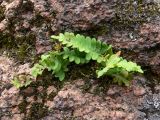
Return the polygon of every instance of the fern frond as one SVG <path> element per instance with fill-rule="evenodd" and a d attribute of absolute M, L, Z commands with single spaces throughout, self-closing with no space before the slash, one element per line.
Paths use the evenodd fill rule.
<path fill-rule="evenodd" d="M 61 80 L 63 80 L 65 76 L 65 72 L 68 70 L 67 67 L 69 61 L 67 60 L 63 60 L 62 55 L 61 53 L 53 52 L 48 52 L 50 53 L 41 56 L 41 61 L 40 59 L 39 64 L 35 64 L 33 68 L 32 69 L 32 74 L 34 77 L 38 77 L 36 76 L 41 75 L 44 70 L 44 69 L 48 69 L 48 71 L 52 71 L 52 74 L 56 74 L 54 75 L 59 78 Z"/>
<path fill-rule="evenodd" d="M 136 63 L 130 62 L 132 61 L 127 62 L 127 60 L 123 59 L 123 58 L 116 55 L 116 54 L 112 54 L 114 55 L 111 55 L 109 59 L 106 60 L 106 65 L 102 70 L 98 70 L 97 72 L 98 76 L 98 78 L 102 76 L 107 73 L 110 69 L 115 68 L 122 68 L 122 69 L 127 71 L 130 72 L 136 72 L 143 73 L 143 72 L 140 66 L 139 67 Z"/>
<path fill-rule="evenodd" d="M 38 64 L 34 64 L 36 65 L 32 68 L 32 75 L 35 77 L 42 74 L 42 73 L 44 69 L 48 69 L 48 71 L 52 71 L 52 75 L 53 74 L 60 79 L 58 80 L 63 80 L 65 77 L 65 72 L 68 71 L 67 65 L 71 62 L 75 62 L 77 64 L 82 64 L 87 63 L 91 60 L 95 60 L 96 61 L 100 64 L 101 67 L 102 68 L 96 71 L 98 76 L 98 78 L 104 75 L 106 75 L 112 77 L 114 82 L 116 82 L 120 84 L 124 83 L 125 85 L 129 85 L 129 80 L 130 72 L 136 72 L 143 73 L 141 67 L 137 65 L 137 64 L 130 61 L 129 62 L 121 57 L 118 56 L 120 56 L 120 52 L 113 54 L 112 50 L 112 46 L 100 41 L 101 40 L 97 40 L 94 38 L 86 37 L 82 35 L 78 34 L 76 35 L 72 33 L 67 32 L 63 34 L 61 33 L 57 36 L 51 36 L 52 39 L 56 39 L 57 40 L 62 44 L 63 50 L 61 49 L 58 51 L 53 51 L 49 52 L 46 54 L 41 56 L 41 59 Z"/>
<path fill-rule="evenodd" d="M 68 49 L 70 48 L 64 47 L 63 55 L 63 59 L 69 59 L 70 62 L 75 62 L 77 64 L 82 64 L 90 62 L 89 61 L 85 59 L 86 53 L 78 51 L 77 49 L 73 50 Z"/>
<path fill-rule="evenodd" d="M 37 63 L 37 64 L 34 65 L 31 70 L 31 73 L 33 77 L 37 77 L 37 76 L 42 74 L 42 73 L 45 68 L 41 65 Z"/>
<path fill-rule="evenodd" d="M 112 46 L 102 42 L 99 40 L 94 39 L 96 38 L 84 37 L 84 36 L 79 34 L 75 35 L 73 33 L 69 33 L 67 32 L 63 34 L 60 33 L 59 36 L 51 36 L 51 38 L 56 39 L 57 39 L 64 45 L 66 45 L 66 47 L 70 47 L 74 49 L 78 49 L 81 52 L 85 52 L 87 54 L 86 59 L 89 60 L 96 60 L 101 56 L 104 54 L 113 54 L 112 51 Z"/>
<path fill-rule="evenodd" d="M 143 73 L 143 72 L 140 66 L 137 65 L 137 64 L 130 61 L 128 62 L 127 60 L 124 60 L 120 61 L 117 65 L 117 67 L 120 67 L 124 69 L 129 72 L 136 72 Z"/>

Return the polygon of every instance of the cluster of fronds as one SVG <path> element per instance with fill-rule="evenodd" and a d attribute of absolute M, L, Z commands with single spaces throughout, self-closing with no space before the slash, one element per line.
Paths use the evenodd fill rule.
<path fill-rule="evenodd" d="M 17 76 L 16 74 L 11 82 L 16 88 L 27 87 L 29 84 L 30 86 L 31 81 L 32 83 L 31 76 L 28 74 L 18 74 Z"/>
<path fill-rule="evenodd" d="M 55 77 L 57 77 L 61 80 L 63 80 L 65 77 L 65 72 L 68 71 L 67 66 L 69 62 L 67 59 L 63 59 L 63 54 L 61 53 L 56 52 L 52 51 L 53 52 L 50 52 L 47 54 L 41 56 L 41 61 L 40 59 L 39 63 L 35 64 L 33 68 L 32 69 L 32 74 L 34 77 L 38 77 L 36 76 L 41 75 L 44 70 L 44 69 L 48 69 L 48 71 L 52 71 L 52 74 L 55 74 Z"/>
<path fill-rule="evenodd" d="M 65 76 L 65 72 L 68 71 L 67 65 L 68 66 L 70 62 L 74 62 L 77 64 L 82 64 L 87 63 L 91 60 L 97 61 L 98 64 L 100 64 L 100 68 L 96 72 L 98 76 L 98 78 L 102 76 L 107 75 L 113 78 L 114 82 L 118 82 L 120 84 L 125 83 L 123 84 L 128 85 L 129 81 L 129 73 L 134 72 L 144 73 L 143 72 L 141 68 L 141 67 L 137 65 L 137 64 L 130 61 L 129 62 L 121 57 L 119 57 L 119 54 L 114 54 L 112 51 L 112 46 L 100 41 L 95 39 L 95 38 L 86 37 L 82 35 L 78 34 L 76 35 L 73 33 L 69 33 L 67 32 L 63 34 L 61 33 L 60 32 L 59 36 L 52 36 L 50 37 L 54 40 L 58 40 L 62 45 L 63 50 L 59 51 L 51 51 L 46 54 L 41 56 L 41 59 L 38 64 L 34 64 L 36 65 L 32 68 L 32 75 L 35 77 L 42 74 L 43 70 L 47 69 L 52 72 L 55 76 L 59 78 L 59 80 L 64 80 Z"/>

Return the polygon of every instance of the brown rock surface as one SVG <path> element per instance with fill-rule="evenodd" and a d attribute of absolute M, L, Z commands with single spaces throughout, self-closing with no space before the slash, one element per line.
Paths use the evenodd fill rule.
<path fill-rule="evenodd" d="M 41 84 L 23 89 L 19 90 L 12 86 L 8 88 L 4 85 L 9 83 L 4 83 L 3 88 L 0 94 L 0 118 L 3 120 L 7 119 L 12 120 L 18 119 L 20 120 L 26 118 L 30 119 L 53 120 L 75 119 L 80 120 L 100 119 L 101 120 L 111 119 L 120 120 L 142 120 L 147 117 L 150 120 L 155 120 L 160 117 L 156 116 L 160 108 L 159 99 L 160 96 L 158 92 L 159 90 L 159 85 L 155 85 L 155 93 L 152 91 L 153 87 L 148 85 L 146 80 L 144 77 L 136 76 L 133 81 L 130 87 L 125 87 L 114 85 L 108 86 L 108 90 L 106 92 L 103 88 L 108 85 L 100 86 L 100 83 L 95 80 L 93 80 L 89 83 L 82 79 L 66 82 L 62 89 L 58 89 L 53 85 L 44 86 L 46 85 Z M 84 90 L 87 84 L 91 84 L 92 88 L 91 86 L 87 91 Z M 6 61 L 10 61 L 12 67 L 13 61 L 8 59 L 7 57 L 2 57 Z M 11 73 L 12 69 L 9 69 L 8 71 L 11 75 L 14 73 Z M 7 66 L 3 68 L 3 71 L 8 69 Z M 21 66 L 16 68 L 26 68 Z M 12 80 L 9 76 L 7 80 Z M 146 115 L 148 113 L 144 111 L 148 111 L 150 114 Z M 97 89 L 101 87 L 102 89 Z M 29 70 L 24 71 L 30 71 Z"/>
<path fill-rule="evenodd" d="M 116 49 L 124 51 L 123 54 L 125 56 L 129 59 L 133 59 L 142 65 L 150 69 L 154 74 L 159 75 L 160 68 L 159 59 L 160 34 L 159 2 L 150 0 L 146 0 L 139 2 L 137 0 L 133 1 L 125 2 L 122 0 L 116 1 L 118 0 L 77 0 L 75 1 L 71 0 L 67 1 L 63 0 L 48 0 L 50 1 L 42 0 L 16 0 L 10 1 L 4 0 L 1 4 L 1 14 L 3 14 L 2 20 L 0 23 L 2 33 L 8 33 L 16 39 L 18 35 L 19 36 L 30 35 L 31 31 L 35 35 L 36 39 L 33 36 L 32 41 L 36 41 L 36 49 L 38 54 L 42 53 L 46 51 L 51 50 L 50 42 L 48 42 L 51 34 L 64 31 L 71 31 L 81 33 L 88 34 L 92 36 L 98 37 L 107 42 L 112 44 Z"/>
<path fill-rule="evenodd" d="M 73 82 L 65 84 L 63 88 L 58 90 L 54 85 L 43 86 L 42 84 L 35 86 L 30 86 L 29 88 L 21 90 L 16 90 L 10 83 L 15 73 L 19 73 L 30 72 L 29 64 L 16 65 L 16 62 L 2 55 L 0 50 L 0 119 L 5 120 L 11 120 L 27 118 L 34 119 L 53 120 L 66 119 L 89 120 L 94 119 L 103 120 L 107 119 L 116 120 L 141 120 L 145 119 L 152 120 L 156 120 L 160 119 L 160 103 L 159 85 L 156 81 L 160 75 L 160 17 L 159 10 L 160 4 L 158 0 L 132 0 L 128 1 L 122 0 L 44 0 L 4 0 L 0 2 L 0 47 L 7 49 L 14 53 L 14 51 L 11 46 L 4 47 L 6 43 L 13 44 L 13 48 L 18 48 L 18 53 L 21 49 L 28 52 L 23 55 L 29 58 L 28 55 L 34 53 L 29 47 L 34 47 L 38 55 L 52 49 L 51 43 L 49 41 L 51 34 L 56 34 L 60 32 L 69 31 L 83 34 L 93 36 L 113 45 L 115 50 L 116 51 L 121 50 L 124 57 L 134 60 L 143 66 L 146 72 L 146 77 L 135 77 L 131 86 L 127 88 L 114 85 L 110 86 L 108 91 L 102 92 L 98 95 L 93 93 L 98 85 L 92 85 L 90 92 L 85 92 L 81 87 L 86 83 L 82 80 L 77 80 Z M 27 95 L 23 96 L 22 91 L 26 91 Z M 29 44 L 32 46 L 25 47 Z"/>

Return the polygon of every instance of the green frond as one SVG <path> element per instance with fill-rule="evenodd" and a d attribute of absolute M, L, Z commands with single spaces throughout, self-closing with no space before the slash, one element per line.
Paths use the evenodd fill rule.
<path fill-rule="evenodd" d="M 93 60 L 97 60 L 101 55 L 106 54 L 112 54 L 112 46 L 102 42 L 100 40 L 96 40 L 95 38 L 86 37 L 82 35 L 79 34 L 75 35 L 73 33 L 69 33 L 67 32 L 63 34 L 60 33 L 59 36 L 53 36 L 50 38 L 57 39 L 61 42 L 61 43 L 67 47 L 74 48 L 72 49 L 77 49 L 81 52 L 89 53 L 88 54 L 86 58 L 89 60 L 91 59 Z"/>
<path fill-rule="evenodd" d="M 77 64 L 83 64 L 88 62 L 90 60 L 85 59 L 86 54 L 83 52 L 78 51 L 77 49 L 73 50 L 71 50 L 66 47 L 64 47 L 63 55 L 63 59 L 69 59 L 70 62 L 75 62 Z"/>
<path fill-rule="evenodd" d="M 55 76 L 62 80 L 62 78 L 65 78 L 61 76 L 60 73 L 64 73 L 63 74 L 69 69 L 67 69 L 68 61 L 64 60 L 63 59 L 61 53 L 58 54 L 57 52 L 48 52 L 50 53 L 41 56 L 41 61 L 40 59 L 39 64 L 35 64 L 33 68 L 32 69 L 32 74 L 34 77 L 38 77 L 36 76 L 41 75 L 44 69 L 48 69 L 48 71 L 52 71 L 52 74 L 55 74 Z M 65 76 L 64 74 L 63 76 Z"/>
<path fill-rule="evenodd" d="M 33 77 L 38 77 L 36 76 L 41 75 L 44 69 L 44 66 L 43 66 L 39 64 L 36 64 L 32 67 L 31 72 L 31 73 Z"/>
<path fill-rule="evenodd" d="M 131 62 L 126 62 L 128 61 L 120 57 L 115 54 L 111 55 L 106 61 L 106 65 L 102 70 L 98 70 L 97 72 L 98 76 L 98 78 L 106 74 L 107 74 L 108 71 L 113 68 L 118 68 L 122 69 L 118 72 L 122 72 L 120 71 L 124 70 L 128 72 L 136 72 L 143 73 L 143 72 L 140 66 L 137 65 L 137 64 L 130 61 Z"/>
<path fill-rule="evenodd" d="M 121 84 L 129 85 L 129 77 L 131 72 L 136 72 L 143 73 L 141 67 L 137 65 L 137 64 L 130 61 L 129 62 L 116 54 L 113 54 L 112 47 L 112 46 L 94 38 L 86 37 L 82 35 L 78 34 L 75 35 L 74 33 L 65 32 L 64 34 L 61 33 L 57 36 L 53 35 L 52 37 L 51 35 L 52 40 L 58 40 L 62 46 L 64 50 L 54 51 L 48 52 L 48 53 L 41 56 L 41 59 L 38 64 L 34 64 L 36 65 L 32 68 L 32 75 L 35 77 L 42 74 L 43 70 L 47 69 L 52 72 L 55 76 L 56 77 L 58 77 L 60 81 L 64 80 L 65 76 L 65 72 L 68 71 L 67 65 L 71 62 L 73 62 L 77 64 L 82 64 L 87 63 L 91 60 L 92 60 L 96 61 L 99 65 L 100 66 L 99 70 L 96 71 L 97 73 L 98 78 L 104 76 L 102 75 L 106 75 L 112 77 L 114 82 L 118 82 L 116 83 Z"/>

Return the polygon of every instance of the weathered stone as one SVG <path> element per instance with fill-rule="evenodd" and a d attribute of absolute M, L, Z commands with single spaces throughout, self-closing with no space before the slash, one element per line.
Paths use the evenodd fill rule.
<path fill-rule="evenodd" d="M 37 89 L 40 94 L 44 89 L 43 86 L 39 86 Z"/>
<path fill-rule="evenodd" d="M 24 96 L 32 96 L 35 92 L 34 88 L 30 87 L 27 88 L 21 91 Z"/>
<path fill-rule="evenodd" d="M 133 89 L 134 95 L 136 96 L 140 96 L 145 94 L 146 93 L 145 88 L 141 87 L 136 87 L 134 88 Z"/>
<path fill-rule="evenodd" d="M 49 0 L 4 0 L 0 2 L 0 47 L 4 47 L 4 43 L 9 42 L 9 44 L 14 43 L 12 47 L 5 47 L 12 51 L 15 51 L 10 48 L 19 47 L 17 50 L 25 56 L 27 55 L 22 53 L 32 47 L 36 48 L 36 54 L 41 54 L 52 49 L 52 46 L 50 42 L 50 35 L 65 31 L 69 31 L 92 36 L 104 41 L 113 45 L 115 51 L 121 50 L 124 57 L 131 59 L 137 62 L 145 68 L 147 68 L 148 74 L 144 75 L 154 77 L 158 80 L 160 73 L 160 64 L 159 60 L 160 54 L 160 31 L 159 4 L 159 0 L 131 0 L 129 1 L 121 0 Z M 151 103 L 144 102 L 145 111 L 151 112 L 148 116 L 150 117 L 143 116 L 143 120 L 145 118 L 151 120 L 160 118 L 156 116 L 159 107 L 158 98 L 159 94 L 154 94 L 151 98 L 145 97 L 143 98 L 144 95 L 153 94 L 152 91 L 148 91 L 153 87 L 146 87 L 146 82 L 139 80 L 138 81 L 135 86 L 135 82 L 132 83 L 134 87 L 129 88 L 125 88 L 114 86 L 108 90 L 107 95 L 106 94 L 102 97 L 88 93 L 83 93 L 81 88 L 85 82 L 80 80 L 75 83 L 69 83 L 69 85 L 65 85 L 59 92 L 50 86 L 47 90 L 47 94 L 46 98 L 42 98 L 36 97 L 39 104 L 31 105 L 27 105 L 34 110 L 31 112 L 28 110 L 27 114 L 30 114 L 39 119 L 38 112 L 41 113 L 42 103 L 46 104 L 53 112 L 44 119 L 74 119 L 119 119 L 134 120 L 137 114 L 134 111 L 141 102 L 146 99 Z M 4 108 L 0 111 L 0 119 L 9 120 L 22 118 L 25 116 L 12 115 L 12 105 L 16 105 L 16 99 L 19 104 L 18 92 L 10 86 L 6 88 L 12 79 L 15 73 L 19 71 L 19 74 L 26 72 L 30 74 L 29 64 L 22 65 L 21 67 L 16 67 L 13 61 L 6 59 L 6 57 L 0 56 L 0 106 Z M 21 92 L 26 96 L 27 101 L 32 103 L 36 88 L 29 87 Z M 47 100 L 49 96 L 54 91 L 59 93 L 51 96 L 51 99 Z M 140 87 L 135 87 L 138 84 L 143 84 L 144 89 Z M 160 88 L 155 87 L 156 92 L 158 92 Z M 35 53 L 32 51 L 26 51 L 30 54 Z M 5 116 L 13 116 L 13 118 L 7 117 Z M 134 96 L 138 96 L 139 100 Z M 127 107 L 123 107 L 124 103 Z M 41 92 L 40 87 L 38 92 Z"/>
<path fill-rule="evenodd" d="M 4 1 L 0 4 L 5 10 L 3 19 L 8 23 L 3 24 L 3 20 L 0 24 L 3 32 L 7 32 L 11 33 L 15 31 L 13 36 L 20 34 L 26 35 L 26 32 L 32 31 L 36 38 L 36 39 L 32 38 L 36 41 L 36 46 L 37 54 L 40 54 L 52 49 L 48 41 L 52 32 L 71 31 L 75 31 L 91 35 L 97 37 L 101 37 L 105 41 L 112 44 L 115 48 L 115 49 L 124 51 L 123 54 L 125 56 L 129 59 L 133 59 L 139 63 L 143 66 L 151 68 L 151 71 L 157 75 L 159 75 L 160 67 L 158 60 L 159 56 L 159 50 L 158 46 L 160 45 L 159 38 L 160 40 L 160 26 L 159 11 L 159 2 L 150 0 L 138 1 L 130 0 L 132 1 L 115 0 L 111 1 L 93 0 L 66 1 L 62 0 L 48 0 L 50 1 L 42 0 L 26 0 L 22 2 L 21 0 L 15 1 L 10 2 Z M 18 15 L 16 11 L 20 11 Z"/>
<path fill-rule="evenodd" d="M 53 86 L 49 86 L 47 89 L 47 95 L 51 94 L 52 92 L 56 93 L 57 91 L 57 89 Z"/>

